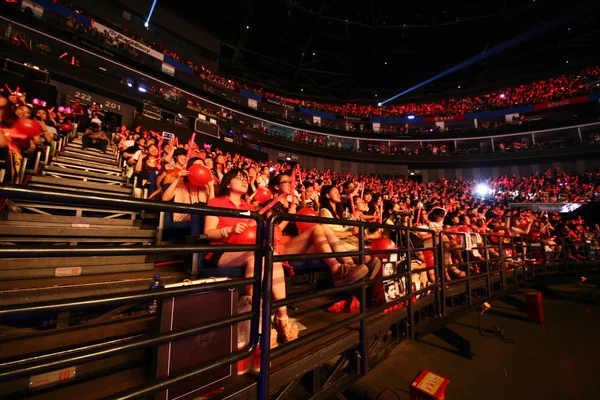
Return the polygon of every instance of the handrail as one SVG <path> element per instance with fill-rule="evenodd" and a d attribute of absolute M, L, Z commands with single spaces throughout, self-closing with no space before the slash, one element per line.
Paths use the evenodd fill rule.
<path fill-rule="evenodd" d="M 269 394 L 269 383 L 270 359 L 289 352 L 315 340 L 320 337 L 360 321 L 359 334 L 360 338 L 359 351 L 361 355 L 361 370 L 364 374 L 368 369 L 367 361 L 368 357 L 367 347 L 366 319 L 378 312 L 373 310 L 367 311 L 366 298 L 366 288 L 374 283 L 389 279 L 409 277 L 415 272 L 411 270 L 411 253 L 416 250 L 408 248 L 387 250 L 366 250 L 364 230 L 370 228 L 386 229 L 404 233 L 406 243 L 409 243 L 409 232 L 421 232 L 435 234 L 433 230 L 419 227 L 411 228 L 395 225 L 388 225 L 380 223 L 367 223 L 359 221 L 307 216 L 295 214 L 281 213 L 274 213 L 267 219 L 267 243 L 273 243 L 275 226 L 279 221 L 295 221 L 312 222 L 324 224 L 337 224 L 360 227 L 358 251 L 335 252 L 327 253 L 327 257 L 348 256 L 359 256 L 359 263 L 364 263 L 365 254 L 398 254 L 403 253 L 408 266 L 407 271 L 401 272 L 385 277 L 361 281 L 354 284 L 320 291 L 318 295 L 312 294 L 295 296 L 294 298 L 275 301 L 271 300 L 271 288 L 274 262 L 301 259 L 313 259 L 324 258 L 323 254 L 308 254 L 274 255 L 274 246 L 269 246 L 265 255 L 265 266 L 262 299 L 263 304 L 262 313 L 263 334 L 260 341 L 261 349 L 261 372 L 257 386 L 258 394 L 258 399 L 267 399 Z M 345 292 L 352 288 L 360 290 L 360 309 L 359 313 L 313 332 L 280 346 L 273 350 L 270 349 L 271 333 L 271 311 L 294 301 L 303 301 L 318 297 Z M 413 293 L 411 285 L 407 285 L 407 294 L 394 303 L 398 304 L 406 299 L 410 299 L 424 291 L 417 291 Z M 440 287 L 440 283 L 434 283 L 426 289 L 437 291 Z M 412 326 L 412 302 L 409 301 L 408 308 Z M 432 269 L 436 270 L 438 266 L 433 266 L 419 269 L 425 271 Z M 436 251 L 435 247 L 425 247 L 422 249 Z M 391 306 L 386 303 L 383 309 Z"/>
<path fill-rule="evenodd" d="M 165 211 L 170 212 L 191 214 L 204 213 L 216 216 L 222 216 L 238 218 L 245 218 L 257 220 L 263 219 L 258 213 L 254 212 L 223 208 L 219 208 L 196 204 L 188 204 L 171 202 L 157 201 L 116 196 L 90 194 L 86 193 L 83 197 L 80 192 L 52 189 L 45 189 L 43 190 L 20 185 L 6 184 L 0 184 L 0 198 L 14 198 L 24 200 L 32 200 L 40 202 L 59 202 L 63 204 L 72 204 L 76 205 L 115 208 L 131 211 L 141 211 L 141 210 L 158 212 Z"/>
<path fill-rule="evenodd" d="M 111 306 L 132 303 L 137 303 L 253 285 L 253 292 L 251 312 L 215 320 L 185 329 L 136 338 L 126 343 L 109 343 L 66 350 L 40 358 L 36 356 L 9 363 L 0 364 L 0 381 L 46 372 L 70 365 L 101 359 L 122 353 L 179 339 L 220 327 L 229 326 L 250 319 L 250 337 L 247 345 L 233 354 L 210 361 L 198 367 L 179 372 L 145 385 L 138 386 L 120 394 L 115 394 L 110 398 L 138 398 L 156 392 L 190 378 L 238 361 L 252 354 L 258 341 L 261 282 L 263 269 L 262 262 L 262 229 L 257 229 L 257 245 L 197 246 L 134 246 L 114 249 L 86 247 L 56 248 L 22 248 L 0 249 L 0 258 L 39 255 L 54 257 L 65 255 L 88 255 L 159 254 L 239 251 L 254 251 L 255 260 L 254 273 L 252 277 L 161 290 L 132 292 L 119 295 L 92 296 L 80 299 L 37 302 L 28 304 L 0 307 L 0 318 L 24 314 L 32 314 L 51 311 L 76 310 L 90 307 Z M 140 200 L 118 197 L 91 195 L 87 197 L 74 192 L 36 189 L 13 185 L 0 185 L 0 198 L 24 199 L 39 202 L 54 202 L 88 206 L 116 208 L 125 210 L 168 211 L 184 213 L 203 213 L 209 215 L 226 216 L 253 220 L 262 225 L 263 217 L 257 213 L 212 207 Z"/>

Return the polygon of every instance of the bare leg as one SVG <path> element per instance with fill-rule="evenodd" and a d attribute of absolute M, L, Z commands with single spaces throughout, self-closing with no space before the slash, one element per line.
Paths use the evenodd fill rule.
<path fill-rule="evenodd" d="M 254 273 L 254 266 L 255 258 L 253 252 L 232 252 L 228 253 L 224 253 L 220 259 L 218 265 L 220 267 L 234 267 L 244 265 L 245 267 L 244 277 L 253 277 Z M 281 263 L 273 263 L 272 297 L 276 300 L 284 299 L 286 295 L 285 278 L 282 265 Z M 283 318 L 287 316 L 287 309 L 285 305 L 276 310 L 276 315 Z M 248 285 L 246 288 L 246 294 L 252 297 L 253 291 L 252 285 Z"/>
<path fill-rule="evenodd" d="M 287 254 L 299 254 L 306 253 L 310 251 L 326 254 L 335 251 L 344 251 L 345 249 L 339 245 L 342 244 L 336 236 L 335 238 L 338 243 L 334 243 L 335 248 L 332 247 L 323 229 L 324 225 L 314 225 L 291 240 L 285 245 Z M 340 262 L 335 257 L 330 257 L 328 258 L 324 258 L 324 262 L 328 265 L 333 274 L 340 266 Z M 348 259 L 351 264 L 352 262 L 351 258 L 345 257 L 343 259 Z"/>

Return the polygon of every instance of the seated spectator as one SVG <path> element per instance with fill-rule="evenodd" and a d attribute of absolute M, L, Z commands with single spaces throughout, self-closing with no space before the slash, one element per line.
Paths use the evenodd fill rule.
<path fill-rule="evenodd" d="M 210 200 L 208 206 L 241 210 L 254 211 L 254 207 L 241 198 L 247 193 L 248 185 L 248 177 L 245 171 L 238 169 L 233 169 L 225 174 L 220 184 L 219 191 L 223 195 Z M 212 244 L 224 244 L 228 242 L 228 238 L 233 234 L 239 234 L 250 227 L 248 220 L 226 217 L 206 216 L 204 232 L 208 237 Z M 212 253 L 207 256 L 210 263 L 216 267 L 245 267 L 245 277 L 252 277 L 254 273 L 254 252 L 229 252 L 225 253 Z M 276 309 L 273 324 L 277 332 L 277 340 L 282 343 L 296 339 L 298 335 L 298 326 L 289 320 L 286 305 Z M 284 271 L 281 263 L 273 263 L 273 272 L 272 295 L 274 300 L 281 300 L 286 298 L 286 289 Z M 245 293 L 252 298 L 252 287 L 248 286 Z"/>
<path fill-rule="evenodd" d="M 103 153 L 106 153 L 106 149 L 109 141 L 107 136 L 105 132 L 101 130 L 97 123 L 91 123 L 89 128 L 87 129 L 82 137 L 82 149 L 86 150 L 90 147 L 98 149 Z"/>

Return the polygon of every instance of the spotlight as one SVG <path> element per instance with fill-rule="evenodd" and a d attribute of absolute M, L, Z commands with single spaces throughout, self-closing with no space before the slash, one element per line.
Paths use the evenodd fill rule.
<path fill-rule="evenodd" d="M 378 106 L 381 107 L 382 105 L 381 101 L 380 103 L 379 101 Z"/>
<path fill-rule="evenodd" d="M 127 86 L 131 88 L 132 86 L 133 88 L 133 84 L 131 82 L 127 82 Z"/>
<path fill-rule="evenodd" d="M 483 183 L 481 183 L 476 185 L 475 190 L 476 195 L 480 196 L 481 197 L 485 197 L 490 194 L 492 193 L 492 189 L 487 185 Z"/>
<path fill-rule="evenodd" d="M 505 99 L 506 97 L 507 96 L 503 93 L 498 96 L 502 99 Z"/>
<path fill-rule="evenodd" d="M 145 21 L 144 26 L 146 28 L 150 27 L 149 26 L 149 22 L 147 21 Z"/>
<path fill-rule="evenodd" d="M 410 120 L 412 120 L 416 117 L 413 115 L 409 115 L 406 117 Z"/>
<path fill-rule="evenodd" d="M 145 87 L 141 86 L 139 86 L 138 89 L 139 92 L 146 93 L 147 91 L 147 89 Z"/>

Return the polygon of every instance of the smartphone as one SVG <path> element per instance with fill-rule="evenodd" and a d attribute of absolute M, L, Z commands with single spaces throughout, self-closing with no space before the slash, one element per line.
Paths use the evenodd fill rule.
<path fill-rule="evenodd" d="M 168 133 L 170 132 L 163 131 L 162 133 L 162 137 L 168 140 L 173 140 L 175 136 L 173 133 Z"/>

